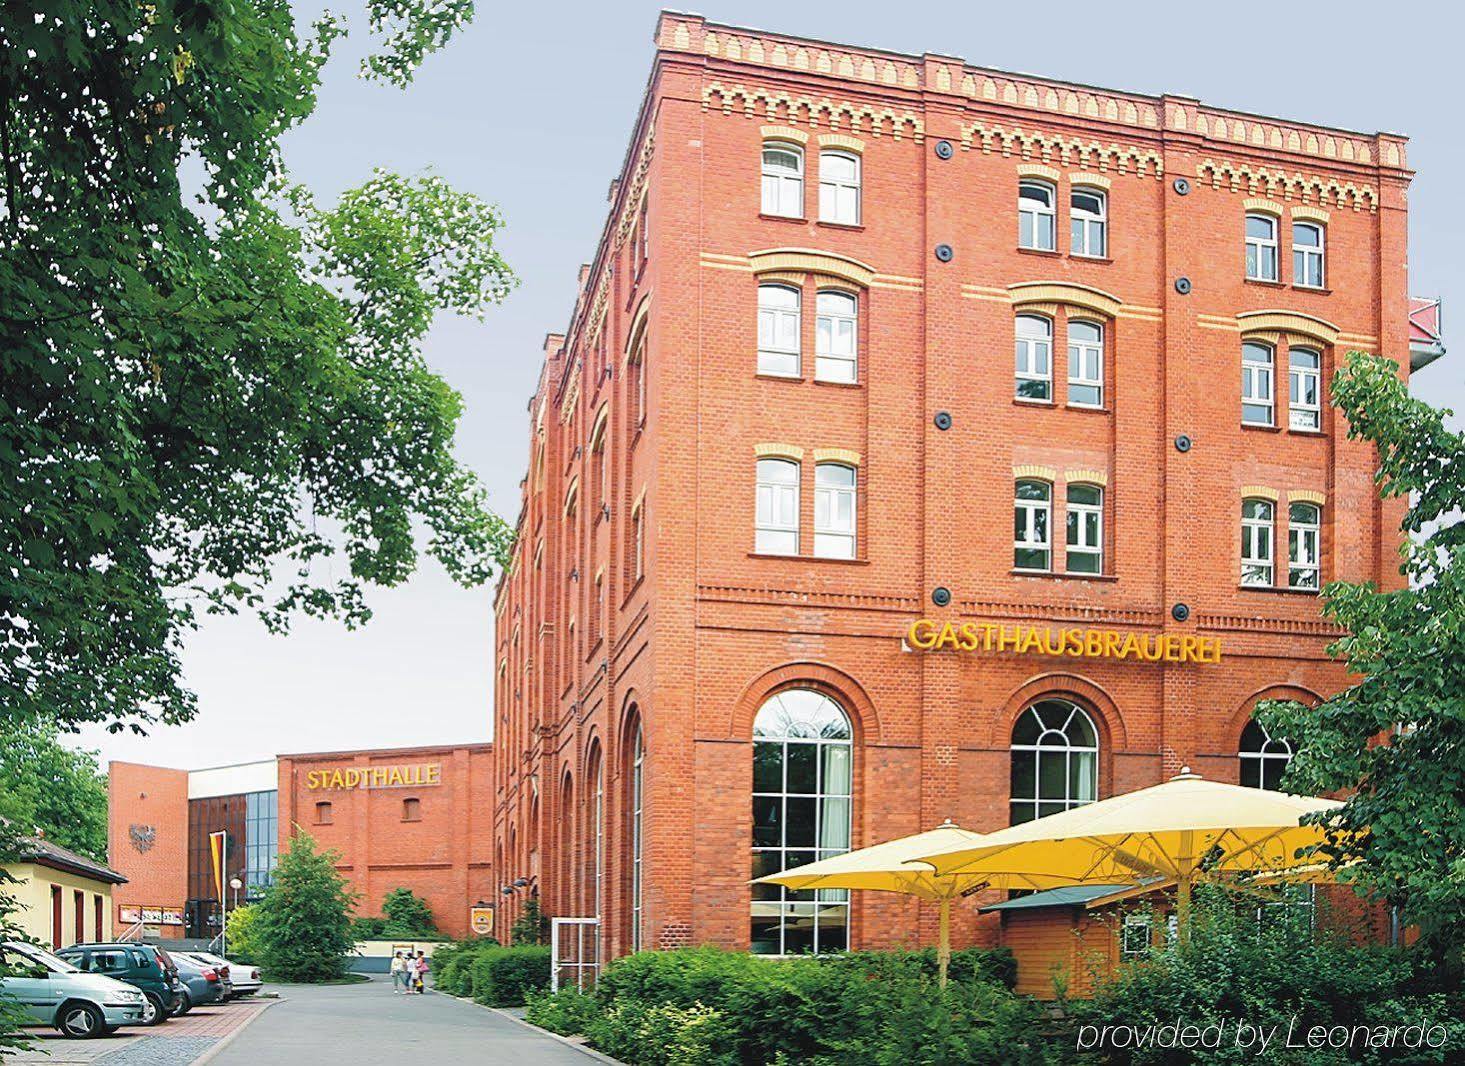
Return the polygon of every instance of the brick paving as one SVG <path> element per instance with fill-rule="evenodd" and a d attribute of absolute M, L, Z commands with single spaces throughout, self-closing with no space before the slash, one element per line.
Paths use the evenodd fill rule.
<path fill-rule="evenodd" d="M 184 1017 L 172 1019 L 156 1028 L 127 1027 L 110 1036 L 91 1040 L 66 1039 L 50 1029 L 30 1030 L 34 1046 L 33 1050 L 17 1053 L 9 1062 L 26 1064 L 43 1063 L 52 1066 L 187 1066 L 222 1039 L 247 1024 L 269 1006 L 268 1001 L 246 1002 L 197 1007 Z"/>

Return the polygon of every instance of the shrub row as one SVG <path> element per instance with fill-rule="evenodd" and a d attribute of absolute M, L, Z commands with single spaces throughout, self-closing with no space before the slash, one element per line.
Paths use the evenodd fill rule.
<path fill-rule="evenodd" d="M 539 946 L 505 947 L 490 939 L 441 946 L 435 953 L 433 963 L 433 983 L 436 988 L 449 993 L 472 998 L 476 1001 L 491 1006 L 518 1006 L 524 1004 L 526 992 L 546 989 L 549 982 L 550 948 Z"/>

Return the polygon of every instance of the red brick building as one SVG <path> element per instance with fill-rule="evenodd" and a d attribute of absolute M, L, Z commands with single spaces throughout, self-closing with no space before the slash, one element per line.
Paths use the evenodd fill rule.
<path fill-rule="evenodd" d="M 1325 385 L 1352 348 L 1408 362 L 1405 140 L 1232 112 L 1182 96 L 1151 97 L 972 67 L 952 56 L 894 54 L 711 24 L 697 15 L 662 14 L 646 96 L 566 333 L 546 338 L 513 564 L 497 592 L 495 869 L 538 895 L 551 915 L 601 917 L 604 956 L 695 941 L 776 952 L 930 940 L 936 913 L 902 898 L 753 894 L 751 875 L 932 827 L 945 818 L 981 830 L 1161 781 L 1185 765 L 1216 779 L 1273 783 L 1286 745 L 1245 727 L 1261 697 L 1322 698 L 1346 680 L 1324 651 L 1336 632 L 1319 616 L 1318 586 L 1338 577 L 1393 586 L 1401 504 L 1376 497 L 1371 446 L 1349 439 Z M 971 902 L 956 918 L 957 942 L 992 942 L 997 922 Z"/>
<path fill-rule="evenodd" d="M 309 833 L 321 848 L 340 852 L 337 868 L 360 894 L 359 915 L 379 915 L 383 897 L 394 888 L 407 888 L 428 902 L 439 930 L 453 936 L 467 936 L 470 908 L 480 901 L 492 904 L 500 896 L 491 861 L 493 747 L 490 743 L 283 755 L 273 760 L 192 771 L 114 762 L 109 766 L 109 858 L 129 880 L 114 893 L 115 927 L 120 931 L 140 923 L 151 935 L 213 937 L 218 933 L 221 908 L 210 852 L 210 833 L 227 832 L 224 884 L 238 877 L 241 890 L 224 889 L 230 906 L 255 897 L 270 883 L 276 860 L 297 827 Z"/>

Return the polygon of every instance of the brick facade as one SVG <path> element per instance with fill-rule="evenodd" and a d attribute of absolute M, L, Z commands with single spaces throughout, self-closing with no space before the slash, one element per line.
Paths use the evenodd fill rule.
<path fill-rule="evenodd" d="M 859 847 L 954 820 L 981 831 L 1008 823 L 1012 725 L 1033 700 L 1057 695 L 1081 705 L 1097 724 L 1099 797 L 1157 783 L 1186 764 L 1211 778 L 1238 780 L 1238 736 L 1256 700 L 1278 694 L 1316 700 L 1343 685 L 1316 595 L 1287 589 L 1288 501 L 1321 501 L 1321 576 L 1399 585 L 1392 562 L 1402 504 L 1376 498 L 1371 447 L 1352 439 L 1324 393 L 1319 432 L 1287 429 L 1288 345 L 1320 350 L 1324 383 L 1351 347 L 1383 353 L 1407 368 L 1404 142 L 1391 134 L 1369 136 L 1222 111 L 1186 97 L 1147 97 L 974 68 L 945 55 L 901 56 L 712 25 L 698 16 L 663 13 L 651 77 L 597 251 L 565 333 L 546 337 L 514 561 L 496 596 L 494 849 L 501 880 L 529 879 L 551 915 L 603 915 L 607 957 L 632 949 L 631 759 L 637 729 L 644 739 L 642 947 L 702 942 L 748 947 L 753 715 L 770 695 L 796 685 L 832 695 L 854 727 L 853 845 Z M 1222 662 L 1198 664 L 906 650 L 901 636 L 921 616 L 947 621 L 1092 628 L 1222 639 Z M 754 553 L 754 460 L 767 454 L 799 457 L 801 558 Z M 815 463 L 825 456 L 858 465 L 858 548 L 852 560 L 810 558 Z M 802 295 L 802 376 L 778 379 L 756 373 L 758 282 L 796 286 Z M 814 304 L 825 286 L 855 292 L 859 305 L 857 383 L 815 381 Z M 1011 531 L 1015 477 L 1051 482 L 1054 575 L 1015 573 Z M 1104 486 L 1103 573 L 1064 575 L 1064 486 L 1074 481 Z M 855 895 L 851 942 L 871 948 L 934 936 L 936 912 L 907 899 Z M 1053 403 L 1014 400 L 1014 315 L 1039 313 L 1054 324 Z M 1070 317 L 1104 325 L 1104 403 L 1099 411 L 1068 406 L 1064 329 Z M 760 215 L 760 151 L 768 139 L 803 147 L 805 218 Z M 1276 500 L 1277 589 L 1239 585 L 1242 497 Z M 1243 427 L 1240 397 L 1242 339 L 1276 345 L 1279 430 Z M 860 154 L 863 210 L 857 226 L 818 222 L 821 145 Z M 1018 182 L 1026 176 L 1050 182 L 1058 197 L 1056 251 L 1018 249 Z M 1108 193 L 1108 253 L 1101 259 L 1071 254 L 1067 216 L 1071 187 Z M 1281 282 L 1246 281 L 1242 254 L 1247 211 L 1279 214 Z M 1292 285 L 1291 223 L 1322 220 L 1327 232 L 1327 290 Z M 953 918 L 957 943 L 994 941 L 997 922 L 968 903 Z"/>
<path fill-rule="evenodd" d="M 120 932 L 132 924 L 122 921 L 120 913 L 122 907 L 174 908 L 181 913 L 188 891 L 188 771 L 117 761 L 108 765 L 108 865 L 128 879 L 113 890 L 111 925 Z M 157 929 L 162 936 L 182 936 L 182 926 L 170 924 Z"/>

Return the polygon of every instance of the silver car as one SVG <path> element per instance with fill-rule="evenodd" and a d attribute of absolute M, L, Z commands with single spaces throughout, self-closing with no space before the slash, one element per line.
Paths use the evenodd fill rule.
<path fill-rule="evenodd" d="M 207 965 L 226 968 L 231 986 L 230 998 L 242 998 L 260 991 L 262 986 L 259 968 L 254 965 L 228 960 L 219 955 L 202 950 L 182 953 Z M 175 956 L 181 953 L 174 951 Z"/>
<path fill-rule="evenodd" d="M 143 993 L 129 985 L 104 975 L 85 973 L 48 951 L 35 945 L 16 941 L 7 941 L 0 945 L 8 975 L 0 978 L 0 996 L 15 1002 L 30 1015 L 34 1023 L 52 1025 L 67 1037 L 89 1038 L 111 1033 L 119 1026 L 142 1024 L 145 1006 Z"/>

